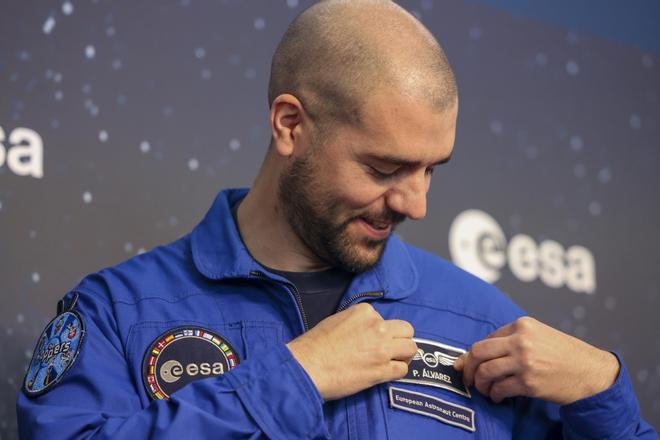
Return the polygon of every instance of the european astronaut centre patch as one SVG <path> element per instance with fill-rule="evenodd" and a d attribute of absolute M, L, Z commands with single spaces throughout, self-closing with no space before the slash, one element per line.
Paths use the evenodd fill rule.
<path fill-rule="evenodd" d="M 389 393 L 390 407 L 418 414 L 436 419 L 444 423 L 459 427 L 471 432 L 476 432 L 475 413 L 472 409 L 426 394 L 395 387 L 389 387 Z"/>
<path fill-rule="evenodd" d="M 219 376 L 236 367 L 240 363 L 238 355 L 228 342 L 222 336 L 202 328 L 201 327 L 180 327 L 169 330 L 160 336 L 150 345 L 145 354 L 143 362 L 142 374 L 145 387 L 150 396 L 156 399 L 167 400 L 173 392 L 196 380 Z"/>
<path fill-rule="evenodd" d="M 407 375 L 398 382 L 405 382 L 431 386 L 445 389 L 467 397 L 471 397 L 469 391 L 463 383 L 462 373 L 453 368 L 456 359 L 466 351 L 462 349 L 426 339 L 418 338 L 413 338 L 418 348 L 417 352 L 410 363 Z"/>
<path fill-rule="evenodd" d="M 36 396 L 44 393 L 51 389 L 59 382 L 74 363 L 81 349 L 85 333 L 84 325 L 81 317 L 77 312 L 69 310 L 61 313 L 48 323 L 41 335 L 34 351 L 33 356 L 23 383 L 23 390 L 29 396 Z"/>

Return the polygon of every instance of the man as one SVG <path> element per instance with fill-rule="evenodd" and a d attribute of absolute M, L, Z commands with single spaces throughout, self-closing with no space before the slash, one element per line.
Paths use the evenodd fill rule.
<path fill-rule="evenodd" d="M 290 26 L 274 55 L 269 90 L 272 142 L 252 189 L 222 191 L 202 223 L 188 236 L 86 278 L 61 301 L 57 321 L 67 320 L 68 330 L 49 323 L 36 350 L 17 407 L 23 437 L 52 437 L 319 438 L 539 438 L 565 435 L 570 438 L 657 438 L 652 428 L 642 421 L 627 373 L 617 357 L 530 319 L 497 290 L 442 260 L 402 242 L 391 232 L 404 218 L 423 219 L 427 193 L 434 168 L 448 161 L 453 149 L 457 108 L 457 92 L 453 74 L 439 44 L 419 22 L 394 3 L 383 1 L 330 1 L 306 9 Z M 56 365 L 49 383 L 44 383 L 44 365 Z"/>

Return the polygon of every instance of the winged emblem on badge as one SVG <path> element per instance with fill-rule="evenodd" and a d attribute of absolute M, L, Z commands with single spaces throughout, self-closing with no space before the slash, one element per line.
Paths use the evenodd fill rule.
<path fill-rule="evenodd" d="M 421 360 L 430 368 L 434 368 L 439 365 L 450 366 L 454 364 L 458 357 L 449 355 L 438 351 L 431 353 L 426 353 L 423 349 L 419 348 L 413 358 L 413 360 Z"/>

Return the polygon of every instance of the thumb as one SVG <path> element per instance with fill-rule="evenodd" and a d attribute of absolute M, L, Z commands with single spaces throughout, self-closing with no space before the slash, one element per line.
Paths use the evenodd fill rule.
<path fill-rule="evenodd" d="M 458 371 L 462 371 L 464 367 L 465 363 L 465 359 L 467 355 L 467 353 L 465 353 L 460 356 L 457 359 L 453 365 L 453 368 Z"/>

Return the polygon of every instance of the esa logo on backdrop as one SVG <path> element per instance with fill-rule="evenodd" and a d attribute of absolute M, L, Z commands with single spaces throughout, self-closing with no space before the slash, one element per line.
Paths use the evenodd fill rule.
<path fill-rule="evenodd" d="M 38 133 L 31 129 L 22 127 L 17 127 L 6 136 L 5 132 L 0 125 L 0 168 L 6 164 L 9 169 L 14 173 L 21 176 L 31 176 L 37 178 L 43 178 L 43 143 L 42 139 Z"/>
<path fill-rule="evenodd" d="M 508 242 L 501 228 L 494 218 L 485 212 L 478 210 L 468 210 L 459 214 L 451 225 L 449 233 L 449 246 L 452 259 L 460 267 L 491 283 L 500 279 L 501 271 L 507 263 L 510 270 L 520 281 L 531 282 L 538 278 L 546 285 L 553 288 L 568 287 L 571 291 L 593 294 L 596 288 L 595 263 L 593 255 L 587 248 L 580 246 L 571 246 L 566 249 L 558 242 L 551 240 L 544 240 L 538 245 L 533 238 L 524 234 L 516 234 Z"/>

